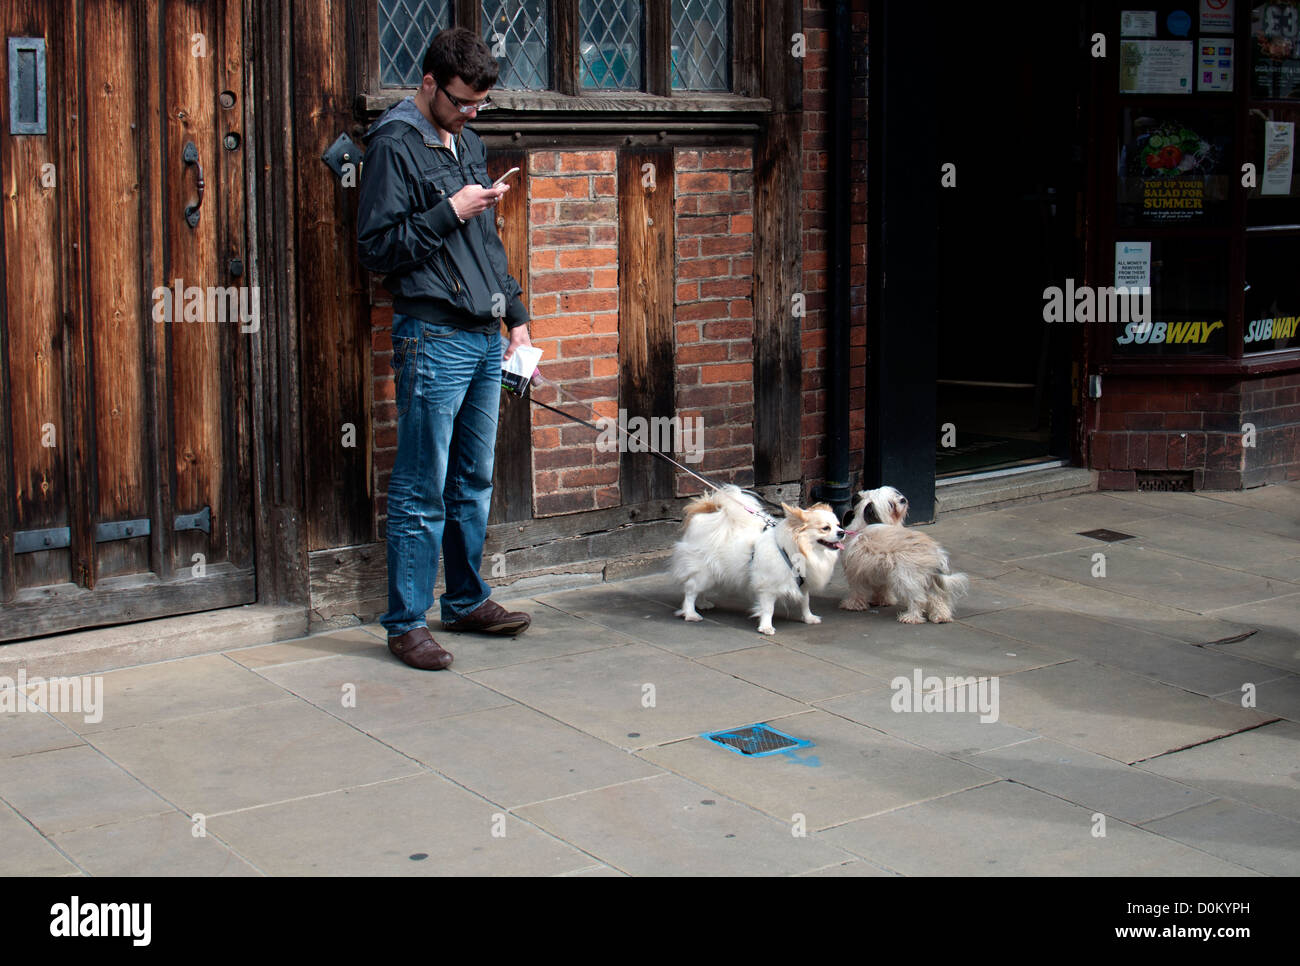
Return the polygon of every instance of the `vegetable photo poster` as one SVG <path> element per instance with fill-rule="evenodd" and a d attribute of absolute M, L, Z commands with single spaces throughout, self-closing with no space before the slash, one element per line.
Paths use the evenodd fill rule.
<path fill-rule="evenodd" d="M 1226 124 L 1213 122 L 1208 114 L 1193 112 L 1152 116 L 1127 112 L 1129 116 L 1120 162 L 1119 200 L 1122 221 L 1130 225 L 1144 225 L 1205 222 L 1217 203 L 1226 202 L 1228 188 L 1225 164 L 1229 142 Z"/>

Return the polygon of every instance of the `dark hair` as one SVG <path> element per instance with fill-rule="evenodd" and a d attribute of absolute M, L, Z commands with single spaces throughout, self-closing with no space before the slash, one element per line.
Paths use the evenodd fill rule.
<path fill-rule="evenodd" d="M 486 44 L 467 28 L 458 27 L 441 30 L 433 39 L 425 55 L 422 65 L 422 76 L 432 74 L 439 87 L 444 87 L 457 75 L 475 92 L 491 88 L 498 80 L 499 66 Z"/>

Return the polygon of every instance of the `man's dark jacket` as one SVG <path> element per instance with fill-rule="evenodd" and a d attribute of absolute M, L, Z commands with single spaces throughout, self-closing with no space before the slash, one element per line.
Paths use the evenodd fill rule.
<path fill-rule="evenodd" d="M 448 199 L 468 183 L 491 187 L 482 140 L 466 126 L 456 141 L 457 154 L 443 146 L 434 127 L 408 97 L 381 116 L 369 129 L 361 179 L 357 230 L 360 264 L 369 271 L 385 274 L 383 285 L 392 293 L 394 312 L 464 328 L 494 328 L 503 318 L 510 329 L 529 320 L 518 281 L 509 274 L 506 254 L 495 225 L 496 209 L 491 207 L 461 224 Z"/>

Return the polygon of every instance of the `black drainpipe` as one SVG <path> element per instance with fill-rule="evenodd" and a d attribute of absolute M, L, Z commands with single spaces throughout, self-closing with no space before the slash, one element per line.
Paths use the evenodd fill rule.
<path fill-rule="evenodd" d="M 824 484 L 815 491 L 815 498 L 829 503 L 841 518 L 850 507 L 852 495 L 849 428 L 850 306 L 851 147 L 853 74 L 851 27 L 848 2 L 835 2 L 831 33 L 829 124 L 830 128 L 829 189 L 828 202 L 830 209 L 828 320 L 828 388 L 826 434 L 827 464 Z"/>

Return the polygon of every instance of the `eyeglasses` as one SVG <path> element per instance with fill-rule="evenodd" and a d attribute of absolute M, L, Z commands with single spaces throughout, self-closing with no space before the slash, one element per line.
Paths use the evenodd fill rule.
<path fill-rule="evenodd" d="M 493 106 L 489 98 L 485 98 L 481 101 L 474 103 L 465 103 L 459 100 L 444 89 L 440 87 L 439 89 L 456 109 L 462 114 L 469 114 L 475 111 L 481 111 L 489 108 Z"/>

